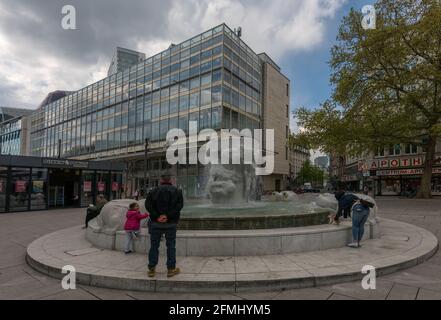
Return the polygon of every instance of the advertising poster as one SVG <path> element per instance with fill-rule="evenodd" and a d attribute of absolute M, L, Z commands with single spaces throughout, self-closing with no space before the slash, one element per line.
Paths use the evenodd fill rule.
<path fill-rule="evenodd" d="M 112 182 L 112 192 L 117 192 L 119 188 L 119 183 L 117 182 Z"/>
<path fill-rule="evenodd" d="M 43 193 L 44 191 L 44 181 L 33 181 L 32 184 L 32 192 L 35 193 Z"/>
<path fill-rule="evenodd" d="M 100 181 L 99 183 L 98 181 L 98 192 L 104 192 L 105 190 L 105 182 Z"/>
<path fill-rule="evenodd" d="M 21 193 L 26 192 L 26 181 L 19 180 L 15 182 L 15 192 L 17 193 Z"/>
<path fill-rule="evenodd" d="M 83 186 L 83 191 L 86 192 L 91 192 L 92 190 L 92 182 L 90 181 L 84 181 Z"/>

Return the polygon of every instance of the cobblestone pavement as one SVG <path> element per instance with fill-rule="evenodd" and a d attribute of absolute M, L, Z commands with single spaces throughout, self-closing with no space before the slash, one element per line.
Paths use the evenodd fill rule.
<path fill-rule="evenodd" d="M 73 209 L 36 212 L 0 214 L 0 299 L 152 299 L 184 299 L 188 300 L 207 299 L 222 300 L 229 299 L 260 299 L 264 300 L 277 299 L 328 299 L 332 300 L 349 299 L 386 299 L 390 300 L 405 299 L 441 299 L 441 253 L 437 253 L 428 261 L 415 267 L 386 276 L 377 279 L 377 289 L 370 291 L 362 290 L 360 282 L 345 283 L 323 287 L 281 291 L 226 294 L 182 294 L 150 293 L 114 290 L 84 286 L 78 286 L 76 290 L 65 291 L 61 287 L 60 281 L 43 275 L 30 268 L 25 261 L 25 254 L 27 245 L 40 236 L 65 228 L 82 224 L 84 217 L 84 210 Z M 403 221 L 425 228 L 441 239 L 441 199 L 427 200 L 413 200 L 393 198 L 379 198 L 378 202 L 380 209 L 380 215 L 385 218 Z"/>

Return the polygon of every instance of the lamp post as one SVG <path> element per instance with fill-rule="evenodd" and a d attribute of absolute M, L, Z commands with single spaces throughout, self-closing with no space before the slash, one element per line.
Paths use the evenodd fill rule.
<path fill-rule="evenodd" d="M 145 148 L 144 165 L 144 187 L 145 189 L 144 191 L 146 194 L 147 190 L 147 179 L 148 161 L 148 156 L 149 140 L 147 137 L 145 140 Z"/>
<path fill-rule="evenodd" d="M 61 157 L 61 143 L 62 143 L 61 139 L 58 139 L 58 159 L 62 158 Z"/>

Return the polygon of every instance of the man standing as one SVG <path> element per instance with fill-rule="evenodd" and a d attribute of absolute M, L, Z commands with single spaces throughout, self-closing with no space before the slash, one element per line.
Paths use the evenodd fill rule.
<path fill-rule="evenodd" d="M 151 245 L 149 253 L 148 276 L 155 277 L 155 269 L 158 263 L 160 242 L 163 234 L 165 235 L 167 251 L 167 268 L 168 270 L 167 277 L 172 277 L 180 273 L 180 269 L 176 267 L 176 237 L 177 227 L 180 217 L 180 212 L 183 207 L 183 198 L 182 191 L 176 187 L 172 185 L 171 180 L 169 175 L 162 175 L 160 185 L 149 192 L 146 197 L 145 206 L 150 215 L 150 235 Z"/>

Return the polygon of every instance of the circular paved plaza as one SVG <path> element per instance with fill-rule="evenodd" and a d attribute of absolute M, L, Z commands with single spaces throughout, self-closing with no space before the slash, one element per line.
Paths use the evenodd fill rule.
<path fill-rule="evenodd" d="M 181 260 L 184 273 L 171 282 L 160 274 L 153 282 L 145 277 L 145 255 L 126 257 L 119 252 L 91 251 L 96 250 L 85 243 L 78 227 L 84 219 L 84 210 L 73 209 L 0 215 L 1 242 L 0 247 L 0 299 L 245 299 L 441 299 L 441 258 L 437 250 L 437 240 L 441 235 L 441 199 L 429 200 L 412 200 L 392 198 L 379 198 L 378 203 L 384 232 L 382 238 L 369 241 L 361 250 L 354 252 L 347 248 L 338 248 L 303 254 L 280 255 L 256 257 L 236 257 L 232 259 L 200 258 L 187 257 Z M 68 262 L 79 267 L 79 284 L 76 290 L 65 291 L 58 280 L 43 274 L 50 270 L 58 272 L 56 261 Z M 361 266 L 370 263 L 378 268 L 377 290 L 363 290 L 361 286 Z M 38 265 L 32 257 L 46 256 L 46 269 L 39 272 L 30 267 L 25 260 L 28 245 L 30 253 L 28 260 L 37 270 Z M 215 289 L 204 290 L 204 281 L 211 281 L 212 274 L 216 274 Z M 126 290 L 104 289 L 110 278 L 115 280 L 111 286 Z M 125 282 L 116 281 L 114 275 L 121 275 L 134 281 Z M 89 275 L 88 279 L 81 279 L 81 273 Z M 61 243 L 60 238 L 71 240 Z M 182 293 L 178 291 L 188 291 L 193 293 Z M 174 288 L 176 292 L 170 292 L 170 288 Z"/>

